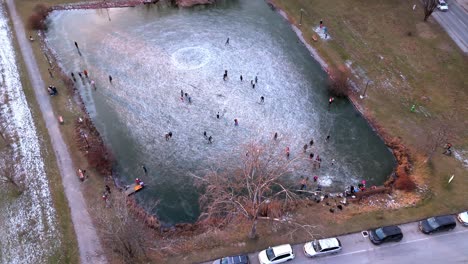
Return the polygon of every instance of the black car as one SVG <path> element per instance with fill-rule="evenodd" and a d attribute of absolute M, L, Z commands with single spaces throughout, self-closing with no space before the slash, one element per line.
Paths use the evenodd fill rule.
<path fill-rule="evenodd" d="M 403 234 L 401 230 L 398 226 L 385 226 L 387 227 L 382 227 L 372 230 L 369 231 L 369 238 L 372 243 L 376 245 L 378 245 L 387 242 L 397 242 L 402 240 L 403 236 Z"/>
<path fill-rule="evenodd" d="M 419 228 L 423 233 L 427 234 L 431 234 L 434 232 L 444 231 L 448 231 L 454 229 L 456 225 L 456 222 L 454 217 L 450 215 L 445 215 L 447 216 L 439 216 L 433 217 L 423 220 L 419 222 Z"/>
<path fill-rule="evenodd" d="M 213 264 L 250 264 L 249 259 L 247 255 L 238 255 L 240 256 L 235 256 L 225 257 L 214 261 Z"/>

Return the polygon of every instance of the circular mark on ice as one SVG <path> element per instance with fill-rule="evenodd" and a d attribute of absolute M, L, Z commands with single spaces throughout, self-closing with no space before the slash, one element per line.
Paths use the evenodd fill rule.
<path fill-rule="evenodd" d="M 173 53 L 171 57 L 173 63 L 177 68 L 186 70 L 190 70 L 197 69 L 202 67 L 208 63 L 210 59 L 210 54 L 208 50 L 200 47 L 185 47 L 187 48 L 182 48 Z"/>

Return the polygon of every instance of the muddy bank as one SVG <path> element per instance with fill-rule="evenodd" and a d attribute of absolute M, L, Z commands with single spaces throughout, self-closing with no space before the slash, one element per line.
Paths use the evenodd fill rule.
<path fill-rule="evenodd" d="M 191 7 L 197 5 L 203 5 L 212 4 L 216 1 L 214 0 L 176 0 L 175 2 L 178 7 Z"/>
<path fill-rule="evenodd" d="M 358 90 L 352 82 L 353 90 L 348 97 L 354 107 L 367 121 L 371 127 L 391 150 L 397 162 L 395 169 L 389 177 L 384 186 L 393 186 L 397 188 L 410 191 L 415 189 L 416 187 L 414 183 L 409 176 L 411 174 L 412 164 L 410 152 L 408 148 L 402 144 L 400 138 L 390 136 L 382 127 L 359 102 L 359 95 L 354 91 Z M 330 76 L 329 64 L 320 56 L 317 50 L 310 45 L 304 37 L 302 32 L 282 9 L 275 5 L 274 1 L 267 0 L 268 5 L 286 20 L 287 20 L 300 40 L 309 51 L 311 55 L 321 66 L 324 71 Z"/>
<path fill-rule="evenodd" d="M 149 1 L 143 0 L 127 0 L 123 1 L 101 2 L 84 2 L 80 3 L 66 4 L 58 5 L 51 7 L 51 10 L 61 10 L 82 9 L 94 9 L 111 8 L 134 7 L 138 5 L 149 3 L 156 3 L 160 1 L 158 0 Z"/>
<path fill-rule="evenodd" d="M 180 7 L 184 8 L 191 7 L 197 5 L 205 5 L 214 4 L 216 0 L 123 0 L 121 1 L 114 1 L 106 2 L 108 1 L 92 2 L 85 2 L 68 4 L 64 4 L 58 5 L 51 7 L 51 10 L 61 10 L 84 9 L 93 9 L 114 8 L 133 7 L 144 4 L 147 5 L 155 4 L 161 2 L 170 4 L 176 7 Z"/>

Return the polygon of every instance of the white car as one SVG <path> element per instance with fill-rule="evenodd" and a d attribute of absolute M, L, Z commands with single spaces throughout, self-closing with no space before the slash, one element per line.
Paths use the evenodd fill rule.
<path fill-rule="evenodd" d="M 439 0 L 438 3 L 437 8 L 441 11 L 448 11 L 448 7 L 447 3 L 443 0 Z"/>
<path fill-rule="evenodd" d="M 339 238 L 326 238 L 328 239 L 315 240 L 304 244 L 304 254 L 309 257 L 316 257 L 331 254 L 337 253 L 342 249 L 341 242 L 337 239 Z"/>
<path fill-rule="evenodd" d="M 292 248 L 290 244 L 283 244 L 285 245 L 281 245 L 273 247 L 269 247 L 268 249 L 261 251 L 258 255 L 259 260 L 261 264 L 273 264 L 282 263 L 291 260 L 295 258 Z"/>
<path fill-rule="evenodd" d="M 467 226 L 468 226 L 468 212 L 463 212 L 459 214 L 458 213 L 457 218 L 458 220 L 462 225 Z"/>

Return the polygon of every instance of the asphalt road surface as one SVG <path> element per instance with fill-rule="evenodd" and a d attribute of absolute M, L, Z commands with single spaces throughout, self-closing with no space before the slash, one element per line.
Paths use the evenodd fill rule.
<path fill-rule="evenodd" d="M 461 49 L 463 52 L 468 53 L 468 14 L 466 10 L 462 8 L 457 1 L 449 1 L 448 4 L 449 7 L 447 12 L 443 12 L 436 10 L 432 15 L 447 32 L 450 36 Z"/>
<path fill-rule="evenodd" d="M 303 250 L 303 244 L 294 245 L 293 249 L 296 256 L 294 260 L 287 262 L 289 264 L 319 263 L 326 264 L 365 264 L 369 263 L 378 264 L 403 264 L 408 263 L 415 264 L 419 263 L 432 264 L 468 263 L 468 227 L 464 227 L 457 223 L 457 227 L 454 230 L 431 235 L 425 235 L 419 231 L 417 223 L 408 223 L 410 224 L 399 225 L 405 237 L 399 242 L 392 242 L 378 246 L 373 245 L 367 237 L 363 237 L 362 233 L 355 233 L 338 237 L 342 244 L 342 251 L 334 255 L 315 258 L 309 258 L 304 255 Z M 248 255 L 252 264 L 259 264 L 257 252 Z"/>

